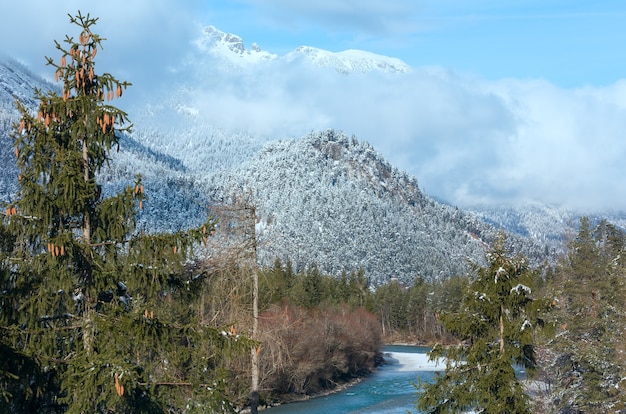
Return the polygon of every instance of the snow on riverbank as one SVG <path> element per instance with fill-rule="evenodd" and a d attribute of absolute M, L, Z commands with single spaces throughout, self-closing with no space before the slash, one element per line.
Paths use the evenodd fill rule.
<path fill-rule="evenodd" d="M 399 364 L 398 371 L 441 371 L 445 370 L 445 361 L 441 360 L 433 361 L 429 361 L 428 354 L 424 353 L 391 352 L 385 352 L 384 355 L 385 360 L 390 364 Z"/>

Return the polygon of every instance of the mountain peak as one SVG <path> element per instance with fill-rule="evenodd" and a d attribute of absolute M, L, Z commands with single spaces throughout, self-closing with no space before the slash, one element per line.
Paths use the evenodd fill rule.
<path fill-rule="evenodd" d="M 202 29 L 202 35 L 195 43 L 201 51 L 219 56 L 229 61 L 238 63 L 249 62 L 253 63 L 265 60 L 270 60 L 276 58 L 276 55 L 262 50 L 257 43 L 253 43 L 250 50 L 245 48 L 242 38 L 236 35 L 224 32 L 211 25 Z"/>
<path fill-rule="evenodd" d="M 203 29 L 204 34 L 207 39 L 211 40 L 215 43 L 223 43 L 232 51 L 236 53 L 244 53 L 246 50 L 243 44 L 242 38 L 236 35 L 223 32 L 218 29 L 214 26 L 208 26 Z"/>

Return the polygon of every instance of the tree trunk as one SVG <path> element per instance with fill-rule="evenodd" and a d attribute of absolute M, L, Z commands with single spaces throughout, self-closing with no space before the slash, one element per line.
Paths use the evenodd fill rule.
<path fill-rule="evenodd" d="M 253 348 L 251 352 L 252 359 L 251 360 L 251 392 L 250 396 L 251 414 L 258 414 L 259 394 L 259 354 L 261 349 L 259 344 L 259 348 Z M 258 335 L 257 333 L 258 329 L 258 274 L 255 267 L 253 270 L 254 287 L 253 298 L 253 326 L 252 339 L 257 341 Z"/>
<path fill-rule="evenodd" d="M 256 254 L 256 237 L 255 233 L 256 213 L 254 206 L 251 211 L 252 219 L 251 221 L 253 242 L 252 268 L 253 286 L 253 321 L 252 340 L 258 340 L 258 330 L 259 308 L 258 298 L 259 294 L 259 281 L 257 269 Z M 251 414 L 258 414 L 259 394 L 259 354 L 261 349 L 259 344 L 259 348 L 253 348 L 251 352 L 252 357 L 251 362 L 251 392 L 250 396 Z"/>
<path fill-rule="evenodd" d="M 85 301 L 85 315 L 83 319 L 82 335 L 83 337 L 83 346 L 88 356 L 90 355 L 93 347 L 94 331 L 94 314 L 89 299 L 89 294 L 87 289 L 84 289 Z M 89 206 L 85 206 L 83 214 L 83 226 L 82 230 L 84 243 L 86 244 L 86 249 L 89 249 L 91 228 L 90 215 Z M 89 162 L 88 155 L 87 138 L 83 138 L 82 147 L 83 169 L 84 182 L 88 182 L 90 177 L 89 170 Z M 89 269 L 89 276 L 86 280 L 86 284 L 92 282 L 91 277 L 91 269 Z M 87 120 L 85 120 L 85 124 L 87 124 Z"/>
<path fill-rule="evenodd" d="M 91 230 L 90 215 L 89 207 L 87 205 L 83 214 L 83 230 L 82 228 L 84 242 L 88 245 L 90 244 L 90 234 Z M 82 144 L 83 166 L 84 179 L 87 183 L 89 180 L 89 164 L 87 142 L 85 137 Z"/>
<path fill-rule="evenodd" d="M 501 305 L 499 322 L 500 336 L 500 354 L 504 353 L 504 315 L 505 310 L 503 305 Z"/>

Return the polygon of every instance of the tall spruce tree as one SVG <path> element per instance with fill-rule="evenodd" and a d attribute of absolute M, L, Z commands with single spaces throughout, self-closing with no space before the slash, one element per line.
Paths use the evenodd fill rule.
<path fill-rule="evenodd" d="M 445 372 L 437 375 L 434 383 L 422 383 L 417 407 L 427 413 L 453 413 L 471 410 L 487 413 L 530 413 L 530 407 L 514 369 L 514 363 L 522 366 L 531 374 L 535 368 L 535 357 L 533 331 L 542 321 L 541 316 L 546 306 L 543 300 L 532 297 L 533 272 L 528 268 L 526 260 L 522 257 L 510 258 L 505 247 L 505 237 L 501 235 L 487 256 L 488 267 L 475 266 L 475 278 L 470 284 L 466 292 L 461 312 L 442 315 L 442 322 L 449 331 L 463 341 L 461 345 L 446 347 L 437 344 L 429 354 L 431 359 L 445 358 L 446 364 Z"/>
<path fill-rule="evenodd" d="M 126 113 L 108 103 L 121 95 L 130 84 L 105 73 L 95 73 L 96 56 L 104 39 L 91 30 L 98 19 L 79 13 L 69 19 L 78 29 L 78 38 L 66 36 L 63 44 L 55 42 L 60 58 L 46 58 L 61 86 L 61 93 L 35 91 L 39 106 L 34 112 L 17 101 L 21 117 L 12 134 L 19 173 L 19 191 L 14 201 L 6 205 L 0 228 L 0 337 L 2 397 L 0 407 L 1 412 L 67 412 L 71 413 L 126 412 L 228 411 L 230 407 L 213 368 L 227 350 L 250 349 L 243 339 L 234 344 L 234 333 L 201 325 L 194 307 L 195 286 L 202 278 L 184 278 L 183 266 L 194 245 L 204 242 L 214 227 L 212 218 L 198 228 L 171 234 L 144 234 L 136 231 L 135 220 L 146 200 L 141 177 L 119 193 L 104 198 L 96 176 L 107 161 L 112 148 L 120 146 L 120 135 L 130 129 Z"/>

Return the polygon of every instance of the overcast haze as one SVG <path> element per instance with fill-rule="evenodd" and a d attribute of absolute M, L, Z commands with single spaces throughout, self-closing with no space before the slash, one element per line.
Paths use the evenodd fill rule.
<path fill-rule="evenodd" d="M 50 77 L 42 56 L 56 56 L 52 39 L 62 40 L 66 33 L 75 34 L 66 14 L 79 10 L 100 18 L 95 30 L 108 39 L 98 57 L 98 67 L 134 84 L 120 104 L 127 105 L 153 99 L 155 90 L 182 80 L 195 86 L 184 96 L 203 119 L 230 128 L 248 129 L 254 134 L 281 137 L 299 137 L 313 130 L 336 128 L 373 144 L 390 162 L 415 175 L 427 193 L 464 207 L 476 203 L 499 204 L 535 200 L 574 208 L 626 210 L 626 133 L 626 29 L 626 5 L 621 2 L 537 1 L 513 1 L 321 0 L 314 2 L 279 0 L 216 1 L 112 0 L 105 2 L 70 0 L 55 3 L 27 0 L 3 5 L 0 17 L 0 50 L 26 63 L 35 73 Z M 271 64 L 224 73 L 216 70 L 194 44 L 207 24 L 242 37 L 248 50 L 255 41 L 264 50 L 281 56 L 303 44 L 333 51 L 360 49 L 402 59 L 413 68 L 409 74 L 377 74 L 344 76 L 299 66 Z"/>

